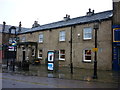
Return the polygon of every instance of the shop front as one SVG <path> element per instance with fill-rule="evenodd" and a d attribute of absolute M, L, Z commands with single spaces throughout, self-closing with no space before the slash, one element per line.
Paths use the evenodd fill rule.
<path fill-rule="evenodd" d="M 120 71 L 120 25 L 114 25 L 112 26 L 113 30 L 113 70 L 118 71 Z"/>

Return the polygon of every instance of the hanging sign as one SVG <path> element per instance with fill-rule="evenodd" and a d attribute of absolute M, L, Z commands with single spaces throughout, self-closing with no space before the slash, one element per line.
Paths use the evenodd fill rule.
<path fill-rule="evenodd" d="M 93 50 L 92 48 L 93 52 L 98 52 L 98 48 L 93 48 Z"/>
<path fill-rule="evenodd" d="M 14 46 L 9 46 L 8 49 L 10 51 L 14 51 Z"/>
<path fill-rule="evenodd" d="M 16 41 L 12 41 L 12 46 L 16 46 Z"/>

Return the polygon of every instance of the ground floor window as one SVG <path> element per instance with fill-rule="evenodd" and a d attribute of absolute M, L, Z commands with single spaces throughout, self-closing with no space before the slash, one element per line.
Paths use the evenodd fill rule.
<path fill-rule="evenodd" d="M 32 49 L 32 56 L 35 56 L 35 49 Z"/>
<path fill-rule="evenodd" d="M 65 50 L 59 50 L 59 60 L 65 60 Z"/>
<path fill-rule="evenodd" d="M 91 50 L 83 50 L 83 62 L 91 62 L 92 58 Z"/>
<path fill-rule="evenodd" d="M 43 53 L 42 49 L 39 49 L 38 52 L 38 58 L 42 59 Z"/>

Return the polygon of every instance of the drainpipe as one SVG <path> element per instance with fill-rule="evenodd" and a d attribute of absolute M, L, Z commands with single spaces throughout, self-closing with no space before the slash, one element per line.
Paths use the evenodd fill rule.
<path fill-rule="evenodd" d="M 2 33 L 2 62 L 4 59 L 4 53 L 6 48 L 4 48 L 4 37 L 5 33 L 4 35 L 5 27 L 6 22 L 3 22 Z M 7 66 L 8 66 L 8 65 L 7 64 Z"/>
<path fill-rule="evenodd" d="M 73 74 L 73 68 L 72 55 L 72 27 L 71 25 L 70 36 L 70 64 L 71 74 Z"/>

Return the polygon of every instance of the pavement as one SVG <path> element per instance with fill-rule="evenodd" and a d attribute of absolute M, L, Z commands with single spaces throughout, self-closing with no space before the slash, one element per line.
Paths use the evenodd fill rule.
<path fill-rule="evenodd" d="M 120 81 L 120 72 L 116 71 L 111 71 L 113 70 L 108 71 L 102 70 L 97 70 L 97 71 L 98 78 L 96 79 L 91 78 L 93 77 L 93 73 L 94 71 L 90 69 L 83 69 L 77 68 L 73 68 L 73 74 L 71 74 L 71 72 L 70 67 L 64 67 L 60 66 L 58 71 L 56 72 L 49 71 L 47 70 L 47 66 L 45 65 L 31 65 L 29 66 L 29 70 L 22 70 L 16 67 L 15 71 L 13 73 L 12 68 L 13 67 L 8 67 L 7 69 L 6 65 L 2 65 L 2 73 L 8 73 L 17 74 L 21 74 L 27 76 L 33 76 L 44 77 L 53 78 L 57 78 L 71 80 L 78 80 L 92 82 L 96 82 L 109 83 L 113 83 L 118 84 L 119 87 Z"/>

